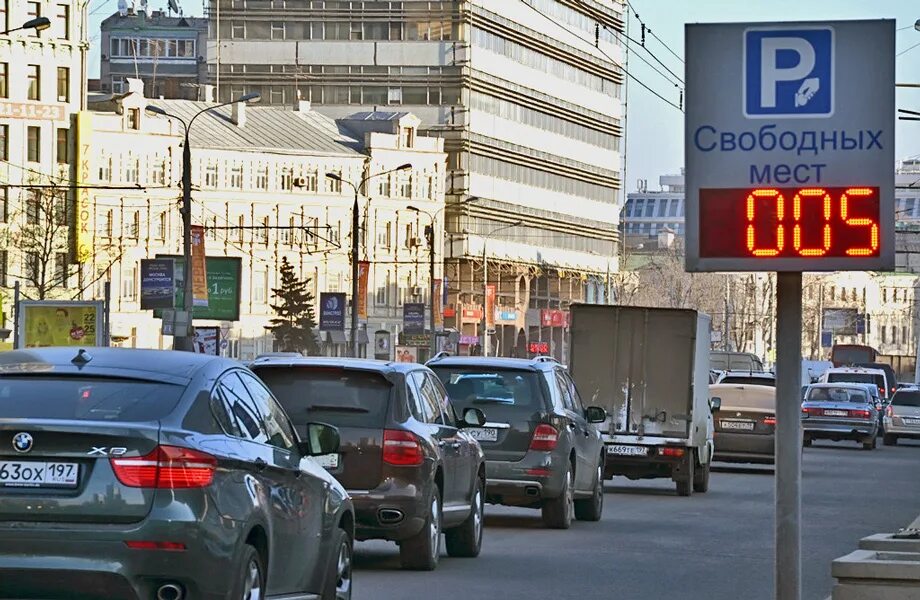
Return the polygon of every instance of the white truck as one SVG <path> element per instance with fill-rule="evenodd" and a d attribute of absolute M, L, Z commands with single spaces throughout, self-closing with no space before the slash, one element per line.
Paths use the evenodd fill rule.
<path fill-rule="evenodd" d="M 711 458 L 713 454 L 713 420 L 708 391 L 709 378 L 710 316 L 690 310 L 577 304 L 572 306 L 568 366 L 581 395 L 587 403 L 604 407 L 609 417 L 601 427 L 606 449 L 605 480 L 618 475 L 632 479 L 671 478 L 676 484 L 678 495 L 685 496 L 708 490 Z"/>

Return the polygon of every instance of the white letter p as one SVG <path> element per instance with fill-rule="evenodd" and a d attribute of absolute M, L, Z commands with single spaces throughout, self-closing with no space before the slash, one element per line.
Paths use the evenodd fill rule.
<path fill-rule="evenodd" d="M 813 46 L 803 38 L 791 37 L 764 37 L 761 41 L 761 106 L 765 108 L 776 108 L 776 83 L 782 81 L 794 81 L 803 79 L 815 68 L 815 52 Z M 777 55 L 780 50 L 788 50 L 795 51 L 799 56 L 798 64 L 789 68 L 778 68 L 777 63 Z"/>

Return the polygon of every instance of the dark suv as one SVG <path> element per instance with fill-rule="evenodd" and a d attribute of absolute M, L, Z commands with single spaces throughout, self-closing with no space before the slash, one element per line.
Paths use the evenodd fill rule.
<path fill-rule="evenodd" d="M 261 600 L 267 596 L 302 597 L 342 600 L 351 597 L 352 506 L 343 487 L 306 456 L 334 451 L 338 443 L 334 427 L 310 423 L 301 443 L 282 408 L 254 375 L 234 361 L 185 352 L 99 348 L 86 349 L 50 348 L 0 353 L 0 598 L 39 598 L 160 600 L 202 599 Z"/>
<path fill-rule="evenodd" d="M 568 529 L 573 518 L 596 521 L 602 517 L 604 450 L 602 437 L 595 424 L 604 422 L 607 413 L 600 407 L 584 407 L 571 377 L 559 363 L 547 357 L 539 357 L 533 360 L 471 357 L 438 357 L 427 363 L 444 384 L 454 404 L 460 409 L 484 407 L 490 419 L 484 426 L 467 430 L 482 444 L 486 456 L 487 502 L 542 509 L 542 517 L 548 527 Z"/>
<path fill-rule="evenodd" d="M 341 451 L 322 458 L 321 463 L 345 486 L 354 501 L 357 540 L 382 539 L 398 542 L 403 568 L 434 570 L 439 560 L 441 531 L 445 532 L 448 555 L 476 557 L 481 549 L 485 472 L 483 452 L 476 440 L 467 433 L 467 427 L 483 425 L 485 418 L 480 410 L 467 410 L 460 420 L 440 381 L 427 367 L 412 363 L 394 363 L 356 359 L 320 358 L 263 358 L 250 365 L 281 401 L 297 428 L 317 419 L 337 426 L 341 436 Z"/>

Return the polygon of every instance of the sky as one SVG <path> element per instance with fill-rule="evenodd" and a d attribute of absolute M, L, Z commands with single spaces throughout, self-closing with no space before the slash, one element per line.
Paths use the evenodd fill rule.
<path fill-rule="evenodd" d="M 649 29 L 678 55 L 683 56 L 684 23 L 856 19 L 892 18 L 896 20 L 896 53 L 907 51 L 896 59 L 896 82 L 920 84 L 920 45 L 908 51 L 913 44 L 920 44 L 920 33 L 912 26 L 920 17 L 920 1 L 911 0 L 629 0 L 630 5 Z M 629 78 L 627 95 L 626 172 L 624 178 L 627 191 L 636 191 L 638 179 L 647 180 L 648 190 L 659 190 L 659 175 L 678 173 L 683 165 L 683 115 L 678 109 L 670 106 Z M 675 104 L 679 104 L 679 89 L 636 57 L 641 54 L 674 81 L 672 77 L 647 53 L 629 42 L 631 52 L 628 65 L 630 74 Z M 895 158 L 920 157 L 920 122 L 896 121 Z M 672 71 L 683 78 L 683 65 L 665 46 L 647 34 L 646 47 Z M 896 107 L 920 111 L 920 88 L 896 88 Z M 638 41 L 641 35 L 639 22 L 631 11 L 628 36 Z"/>
<path fill-rule="evenodd" d="M 920 46 L 907 50 L 915 44 L 920 44 L 920 32 L 912 27 L 920 16 L 920 1 L 911 0 L 628 0 L 630 4 L 629 37 L 639 41 L 641 28 L 636 14 L 667 47 L 650 35 L 646 38 L 646 47 L 654 57 L 630 42 L 629 73 L 673 104 L 679 104 L 680 89 L 673 85 L 674 77 L 656 62 L 655 57 L 683 79 L 683 63 L 667 49 L 683 57 L 683 27 L 686 22 L 772 21 L 894 18 L 897 26 L 896 52 L 907 51 L 896 59 L 897 82 L 920 83 Z M 645 89 L 630 77 L 627 88 L 626 166 L 624 180 L 627 191 L 635 191 L 639 179 L 647 180 L 649 189 L 658 189 L 658 177 L 663 174 L 678 173 L 683 165 L 683 114 Z M 90 73 L 97 77 L 99 61 L 98 33 L 101 21 L 116 11 L 117 0 L 90 0 Z M 920 122 L 897 121 L 895 158 L 920 157 Z M 897 107 L 920 111 L 920 88 L 897 88 Z M 179 0 L 187 16 L 200 16 L 204 13 L 201 0 Z M 166 0 L 149 0 L 150 9 L 165 8 Z M 645 58 L 667 77 L 658 73 L 636 56 Z"/>

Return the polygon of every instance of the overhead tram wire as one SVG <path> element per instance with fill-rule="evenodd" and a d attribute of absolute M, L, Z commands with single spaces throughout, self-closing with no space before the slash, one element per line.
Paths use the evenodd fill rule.
<path fill-rule="evenodd" d="M 631 2 L 627 0 L 627 6 L 633 13 L 639 22 L 651 36 L 655 39 L 678 60 L 683 64 L 685 62 L 683 58 L 673 50 L 670 46 L 654 33 L 652 29 L 640 18 L 638 11 L 636 11 Z"/>

